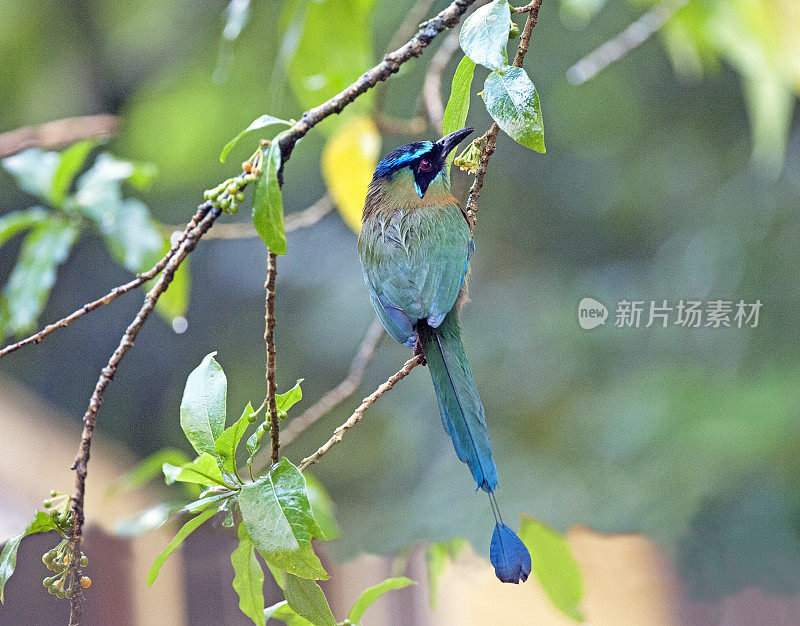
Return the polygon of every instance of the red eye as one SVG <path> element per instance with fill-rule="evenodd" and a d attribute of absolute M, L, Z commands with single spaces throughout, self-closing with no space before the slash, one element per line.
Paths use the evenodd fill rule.
<path fill-rule="evenodd" d="M 419 170 L 422 171 L 430 171 L 431 169 L 431 164 L 429 160 L 425 159 L 424 159 L 420 161 L 419 166 Z"/>

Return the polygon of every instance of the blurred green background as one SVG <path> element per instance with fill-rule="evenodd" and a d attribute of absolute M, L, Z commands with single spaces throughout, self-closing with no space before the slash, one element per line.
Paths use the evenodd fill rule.
<path fill-rule="evenodd" d="M 481 197 L 469 304 L 462 316 L 464 340 L 485 405 L 501 479 L 498 497 L 507 517 L 525 511 L 560 529 L 584 523 L 599 531 L 642 531 L 668 552 L 694 598 L 714 600 L 751 585 L 794 596 L 800 586 L 800 483 L 798 479 L 800 376 L 797 312 L 800 305 L 800 123 L 785 127 L 796 104 L 784 75 L 759 92 L 754 78 L 797 61 L 774 50 L 776 37 L 737 38 L 745 52 L 714 47 L 707 30 L 751 2 L 692 0 L 667 30 L 578 88 L 564 78 L 571 64 L 635 20 L 650 5 L 610 0 L 582 31 L 567 7 L 545 0 L 525 65 L 541 96 L 547 153 L 539 155 L 501 136 Z M 185 223 L 207 188 L 234 173 L 252 145 L 244 140 L 225 166 L 217 158 L 223 144 L 261 113 L 298 118 L 309 95 L 292 86 L 279 55 L 296 6 L 255 0 L 242 35 L 219 50 L 226 1 L 28 1 L 0 0 L 0 132 L 73 115 L 108 112 L 121 116 L 121 129 L 106 147 L 119 158 L 155 163 L 159 174 L 147 192 L 133 192 L 163 224 Z M 336 500 L 343 533 L 329 548 L 340 556 L 397 550 L 414 541 L 468 536 L 482 554 L 488 546 L 489 507 L 454 454 L 441 426 L 429 377 L 419 368 L 372 408 L 363 422 L 314 470 Z M 97 435 L 121 440 L 142 456 L 164 446 L 187 446 L 177 420 L 185 376 L 213 349 L 228 375 L 232 415 L 264 395 L 263 319 L 265 248 L 259 239 L 203 241 L 192 255 L 188 332 L 177 334 L 159 317 L 146 326 L 105 399 Z M 288 252 L 278 265 L 278 383 L 282 390 L 305 377 L 303 408 L 341 380 L 373 315 L 356 254 L 356 236 L 334 212 L 315 226 L 290 233 Z M 2 360 L 1 369 L 73 416 L 76 429 L 99 371 L 140 304 L 140 293 L 126 296 L 35 346 Z M 762 300 L 758 328 L 579 328 L 577 304 L 586 295 L 613 307 L 618 300 Z M 52 322 L 129 278 L 95 238 L 84 239 L 61 270 L 41 322 Z M 316 23 L 316 40 L 347 50 L 362 69 L 378 61 L 411 3 L 380 0 L 362 19 Z M 409 352 L 387 338 L 382 343 L 360 391 L 286 449 L 294 462 L 313 452 L 351 412 L 357 400 L 399 368 Z M 286 168 L 286 212 L 304 209 L 326 192 L 318 163 L 327 132 L 312 132 L 299 144 Z M 388 82 L 382 104 L 389 115 L 406 116 L 417 100 L 430 57 L 428 52 Z M 34 204 L 4 171 L 0 175 L 0 214 Z M 1 276 L 7 276 L 19 248 L 15 242 L 0 249 Z M 482 130 L 491 121 L 476 97 L 467 122 Z M 382 154 L 417 137 L 384 135 Z M 464 200 L 470 178 L 456 171 L 453 192 Z M 702 62 L 700 75 L 685 64 L 687 48 Z M 314 74 L 316 57 L 288 75 Z M 458 56 L 445 71 L 444 97 Z M 247 221 L 247 209 L 222 221 Z M 717 9 L 712 26 L 702 20 Z"/>

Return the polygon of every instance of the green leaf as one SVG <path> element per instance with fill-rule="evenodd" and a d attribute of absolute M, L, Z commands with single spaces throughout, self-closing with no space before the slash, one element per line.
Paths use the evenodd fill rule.
<path fill-rule="evenodd" d="M 9 539 L 0 553 L 0 602 L 4 602 L 4 586 L 15 570 L 17 553 L 21 540 L 27 535 L 55 530 L 57 527 L 51 516 L 38 510 L 33 519 L 22 533 Z"/>
<path fill-rule="evenodd" d="M 207 453 L 202 453 L 194 460 L 181 466 L 176 466 L 169 463 L 163 463 L 162 470 L 164 475 L 166 484 L 172 484 L 177 481 L 201 484 L 209 486 L 218 485 L 226 486 L 226 484 L 219 467 L 217 457 L 211 455 Z"/>
<path fill-rule="evenodd" d="M 204 510 L 212 504 L 213 504 L 232 497 L 236 493 L 232 491 L 214 492 L 209 493 L 209 489 L 203 492 L 200 498 L 182 507 L 179 511 L 181 513 L 195 513 Z"/>
<path fill-rule="evenodd" d="M 348 616 L 349 620 L 354 623 L 359 622 L 366 611 L 379 597 L 392 590 L 400 589 L 417 583 L 405 577 L 393 577 L 385 580 L 379 584 L 368 588 L 361 594 L 354 604 Z"/>
<path fill-rule="evenodd" d="M 225 145 L 220 155 L 220 162 L 224 162 L 227 156 L 234 146 L 247 134 L 266 127 L 277 124 L 291 125 L 291 122 L 269 115 L 265 114 L 253 121 L 246 129 L 242 131 L 234 138 Z"/>
<path fill-rule="evenodd" d="M 313 626 L 312 622 L 298 615 L 288 604 L 286 599 L 269 607 L 264 611 L 266 619 L 273 618 L 283 621 L 288 626 Z"/>
<path fill-rule="evenodd" d="M 68 191 L 71 182 L 83 165 L 92 149 L 98 144 L 95 140 L 86 140 L 77 143 L 65 150 L 60 155 L 60 159 L 57 167 L 54 173 L 49 198 L 55 207 L 61 207 Z"/>
<path fill-rule="evenodd" d="M 327 575 L 313 549 L 311 543 L 312 538 L 323 538 L 322 532 L 314 519 L 306 490 L 305 477 L 284 457 L 271 468 L 268 474 L 251 483 L 245 484 L 239 494 L 239 505 L 247 531 L 266 560 L 286 571 L 305 578 L 316 579 L 326 579 Z"/>
<path fill-rule="evenodd" d="M 248 459 L 248 465 L 252 463 L 252 458 L 257 452 L 260 448 L 263 435 L 265 431 L 259 428 L 254 432 L 252 433 L 250 437 L 247 438 L 246 446 L 250 455 Z"/>
<path fill-rule="evenodd" d="M 281 255 L 286 253 L 286 239 L 284 223 L 282 196 L 277 176 L 280 167 L 281 159 L 278 136 L 272 142 L 264 157 L 263 171 L 256 182 L 253 194 L 252 218 L 255 229 L 272 252 Z"/>
<path fill-rule="evenodd" d="M 459 35 L 459 42 L 462 49 L 475 63 L 480 64 L 491 70 L 501 70 L 508 65 L 506 49 L 509 37 L 509 31 L 512 24 L 509 4 L 507 0 L 494 0 L 494 2 L 480 7 L 470 16 L 465 20 Z"/>
<path fill-rule="evenodd" d="M 42 223 L 49 219 L 49 214 L 43 207 L 34 207 L 24 210 L 12 211 L 4 215 L 0 219 L 0 246 L 4 245 L 6 242 L 18 234 Z"/>
<path fill-rule="evenodd" d="M 520 144 L 542 153 L 545 152 L 543 124 L 538 94 L 533 83 L 523 68 L 509 67 L 502 76 L 496 72 L 489 73 L 484 85 L 484 98 L 487 109 L 491 116 L 506 133 Z"/>
<path fill-rule="evenodd" d="M 167 448 L 156 452 L 145 458 L 134 468 L 114 481 L 106 490 L 105 496 L 108 500 L 114 497 L 120 492 L 136 489 L 155 477 L 162 475 L 162 466 L 166 463 L 181 466 L 191 461 L 186 453 L 178 449 Z"/>
<path fill-rule="evenodd" d="M 250 424 L 250 419 L 249 415 L 253 412 L 252 404 L 248 402 L 241 417 L 231 426 L 226 429 L 215 441 L 215 448 L 222 463 L 223 469 L 238 477 L 236 461 L 236 452 L 239 444 L 246 430 Z"/>
<path fill-rule="evenodd" d="M 30 332 L 34 329 L 35 323 L 46 303 L 55 280 L 58 266 L 65 261 L 79 234 L 79 230 L 77 226 L 67 221 L 53 217 L 33 228 L 23 241 L 17 262 L 3 290 L 4 328 L 6 333 L 19 336 Z"/>
<path fill-rule="evenodd" d="M 201 363 L 189 376 L 187 380 L 180 409 L 180 420 L 181 426 L 188 440 L 199 454 L 206 452 L 216 457 L 215 441 L 222 433 L 225 427 L 226 413 L 227 380 L 224 371 L 214 358 L 217 352 L 212 352 L 205 357 Z"/>
<path fill-rule="evenodd" d="M 582 622 L 583 618 L 580 608 L 584 593 L 584 585 L 581 571 L 571 552 L 569 545 L 564 537 L 554 530 L 541 522 L 529 516 L 522 516 L 519 531 L 519 535 L 531 554 L 532 560 L 532 571 L 555 608 L 576 621 Z"/>
<path fill-rule="evenodd" d="M 466 545 L 466 540 L 462 539 L 452 539 L 454 540 L 442 541 L 431 544 L 428 548 L 426 554 L 430 604 L 434 610 L 438 604 L 438 597 L 439 583 L 447 563 L 457 557 Z"/>
<path fill-rule="evenodd" d="M 53 182 L 53 178 L 60 161 L 60 155 L 55 152 L 44 152 L 36 147 L 4 159 L 0 163 L 16 180 L 21 189 L 44 200 L 49 201 L 51 196 Z"/>
<path fill-rule="evenodd" d="M 232 585 L 239 598 L 239 607 L 242 612 L 253 620 L 257 626 L 264 626 L 266 622 L 264 611 L 264 597 L 263 592 L 264 574 L 255 554 L 255 544 L 249 536 L 243 522 L 238 525 L 238 534 L 239 544 L 231 555 L 231 562 L 234 569 L 234 576 Z"/>
<path fill-rule="evenodd" d="M 185 539 L 195 530 L 217 512 L 213 507 L 204 511 L 190 520 L 181 528 L 173 539 L 166 547 L 156 558 L 153 565 L 149 571 L 147 577 L 147 585 L 151 587 L 157 577 L 160 570 L 166 560 Z"/>
<path fill-rule="evenodd" d="M 284 594 L 288 604 L 297 614 L 306 619 L 316 626 L 336 626 L 336 622 L 324 593 L 316 582 L 299 577 L 287 572 L 285 580 Z"/>
<path fill-rule="evenodd" d="M 340 531 L 335 518 L 334 507 L 333 501 L 320 482 L 310 474 L 304 473 L 306 481 L 307 491 L 308 496 L 314 518 L 323 534 L 325 540 L 333 540 L 339 535 Z"/>
<path fill-rule="evenodd" d="M 300 386 L 304 379 L 299 379 L 293 387 L 283 394 L 276 394 L 276 405 L 279 413 L 286 413 L 291 407 L 302 399 L 302 390 Z"/>
<path fill-rule="evenodd" d="M 470 93 L 475 68 L 475 64 L 468 56 L 464 56 L 457 67 L 452 82 L 451 90 L 443 118 L 443 136 L 464 127 L 470 106 Z M 447 156 L 446 161 L 449 166 L 455 156 L 455 151 L 451 151 Z"/>

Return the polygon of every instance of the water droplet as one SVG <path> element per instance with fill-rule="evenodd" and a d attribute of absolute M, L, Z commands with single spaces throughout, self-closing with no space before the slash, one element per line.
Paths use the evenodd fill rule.
<path fill-rule="evenodd" d="M 181 334 L 185 332 L 188 328 L 188 320 L 184 317 L 180 316 L 176 317 L 172 320 L 172 325 L 173 329 L 176 334 Z"/>

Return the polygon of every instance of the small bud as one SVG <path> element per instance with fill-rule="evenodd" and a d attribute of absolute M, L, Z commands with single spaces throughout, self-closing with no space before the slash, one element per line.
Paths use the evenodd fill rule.
<path fill-rule="evenodd" d="M 520 29 L 518 25 L 517 24 L 512 22 L 512 26 L 510 28 L 509 35 L 509 39 L 514 39 L 518 37 L 520 33 Z"/>
<path fill-rule="evenodd" d="M 234 199 L 235 197 L 236 202 L 240 203 L 244 201 L 245 200 L 245 196 L 243 192 L 240 191 L 235 194 Z"/>
<path fill-rule="evenodd" d="M 49 587 L 52 585 L 53 579 L 52 577 L 48 577 L 43 579 L 43 586 L 45 587 Z"/>
<path fill-rule="evenodd" d="M 49 508 L 53 505 L 52 504 L 51 500 L 47 499 L 43 501 L 43 504 L 44 508 Z"/>
<path fill-rule="evenodd" d="M 59 599 L 63 599 L 66 597 L 66 593 L 62 590 L 58 591 L 56 591 L 56 595 Z"/>
<path fill-rule="evenodd" d="M 92 583 L 91 579 L 87 576 L 82 576 L 80 580 L 80 584 L 82 588 L 89 588 Z"/>
<path fill-rule="evenodd" d="M 251 172 L 252 168 L 252 164 L 250 161 L 246 161 L 242 163 L 242 167 L 243 171 L 249 174 Z"/>
<path fill-rule="evenodd" d="M 86 567 L 88 564 L 88 557 L 84 555 L 82 555 L 80 561 L 80 566 L 82 567 Z"/>
<path fill-rule="evenodd" d="M 58 494 L 58 492 L 54 490 L 51 490 L 50 493 L 50 497 L 53 498 L 57 496 Z"/>

